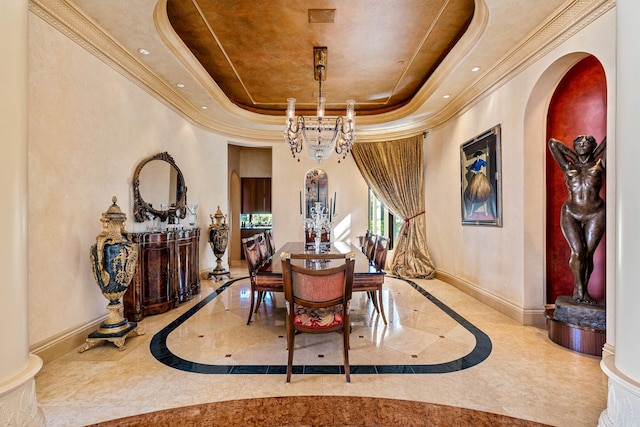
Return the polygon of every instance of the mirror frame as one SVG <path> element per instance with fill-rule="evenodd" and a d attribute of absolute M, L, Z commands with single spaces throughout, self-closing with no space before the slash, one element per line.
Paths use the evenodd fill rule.
<path fill-rule="evenodd" d="M 136 222 L 143 222 L 148 219 L 149 215 L 159 218 L 164 221 L 173 216 L 177 216 L 183 218 L 186 216 L 187 188 L 185 184 L 184 176 L 172 157 L 168 152 L 162 152 L 145 159 L 139 163 L 134 172 L 133 183 L 134 206 L 133 213 Z M 165 161 L 170 164 L 177 172 L 177 195 L 175 203 L 169 210 L 161 210 L 153 207 L 145 201 L 140 193 L 140 173 L 143 167 L 148 163 L 155 160 Z"/>

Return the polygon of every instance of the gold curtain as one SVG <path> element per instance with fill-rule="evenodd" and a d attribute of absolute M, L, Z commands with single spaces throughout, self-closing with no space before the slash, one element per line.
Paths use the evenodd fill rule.
<path fill-rule="evenodd" d="M 391 272 L 395 275 L 403 277 L 434 278 L 435 268 L 428 251 L 426 240 L 426 231 L 424 191 L 422 135 L 414 137 L 392 141 L 354 144 L 352 151 L 353 158 L 367 184 L 381 201 L 397 216 L 403 219 L 403 223 L 399 231 L 391 263 Z"/>

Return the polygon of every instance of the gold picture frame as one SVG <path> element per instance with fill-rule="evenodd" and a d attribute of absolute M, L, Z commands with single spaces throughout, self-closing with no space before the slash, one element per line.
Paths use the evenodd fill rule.
<path fill-rule="evenodd" d="M 463 225 L 485 225 L 502 227 L 501 166 L 501 127 L 499 124 L 461 145 L 461 213 Z"/>

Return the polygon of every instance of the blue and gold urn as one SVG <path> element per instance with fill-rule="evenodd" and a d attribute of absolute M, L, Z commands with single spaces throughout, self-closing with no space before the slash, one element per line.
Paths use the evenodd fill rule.
<path fill-rule="evenodd" d="M 138 334 L 136 323 L 128 321 L 123 315 L 123 305 L 120 300 L 127 290 L 135 272 L 138 256 L 138 245 L 128 239 L 128 234 L 124 228 L 126 217 L 117 204 L 117 199 L 114 195 L 112 199 L 112 205 L 102 215 L 103 230 L 96 238 L 96 243 L 91 247 L 90 256 L 94 277 L 102 293 L 109 301 L 107 319 L 101 323 L 99 329 L 91 333 L 85 344 L 78 350 L 82 352 L 89 349 L 104 340 L 113 342 L 120 350 L 124 350 L 124 341 L 129 334 Z"/>

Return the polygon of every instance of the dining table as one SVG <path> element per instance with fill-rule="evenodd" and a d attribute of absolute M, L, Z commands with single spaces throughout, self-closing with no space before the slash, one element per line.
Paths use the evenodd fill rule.
<path fill-rule="evenodd" d="M 347 242 L 336 241 L 323 243 L 317 252 L 314 245 L 303 242 L 287 242 L 280 248 L 257 270 L 255 279 L 258 284 L 269 287 L 275 291 L 279 290 L 283 291 L 282 264 L 281 253 L 298 254 L 321 253 L 341 253 L 346 254 L 352 251 L 355 255 L 353 287 L 352 292 L 369 292 L 375 308 L 382 318 L 383 322 L 387 325 L 387 320 L 384 312 L 382 294 L 385 272 L 377 266 L 356 246 Z M 324 259 L 321 268 L 327 268 L 342 263 L 341 259 Z M 292 259 L 291 263 L 303 265 L 308 260 Z"/>
<path fill-rule="evenodd" d="M 384 271 L 375 266 L 361 250 L 353 244 L 346 242 L 335 241 L 321 244 L 320 248 L 320 253 L 344 253 L 353 252 L 355 255 L 353 291 L 371 291 L 378 290 L 384 281 Z M 256 279 L 258 283 L 268 283 L 273 284 L 282 283 L 282 269 L 281 254 L 284 252 L 292 254 L 301 254 L 316 253 L 315 245 L 302 242 L 287 242 L 275 252 L 271 258 L 257 270 Z M 341 261 L 339 260 L 324 260 L 324 266 L 328 268 L 332 264 L 338 265 Z M 301 260 L 292 260 L 293 263 L 301 263 L 305 261 Z"/>

